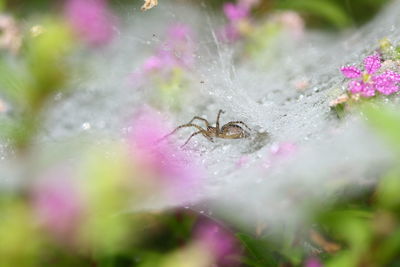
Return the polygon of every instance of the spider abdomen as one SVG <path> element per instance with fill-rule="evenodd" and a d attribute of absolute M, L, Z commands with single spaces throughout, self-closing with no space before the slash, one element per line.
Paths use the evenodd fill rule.
<path fill-rule="evenodd" d="M 247 132 L 241 127 L 237 125 L 226 125 L 228 126 L 223 126 L 221 129 L 220 136 L 221 138 L 232 139 L 238 139 L 245 138 L 249 136 L 249 133 Z"/>

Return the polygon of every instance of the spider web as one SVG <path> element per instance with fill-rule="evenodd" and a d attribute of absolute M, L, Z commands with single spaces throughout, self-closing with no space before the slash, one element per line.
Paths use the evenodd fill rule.
<path fill-rule="evenodd" d="M 145 92 L 153 88 L 133 89 L 127 78 L 163 41 L 157 36 L 162 36 L 166 25 L 177 22 L 188 23 L 196 30 L 198 48 L 195 53 L 197 61 L 193 77 L 202 83 L 194 85 L 196 94 L 185 102 L 181 111 L 170 114 L 170 121 L 176 125 L 188 121 L 195 115 L 199 115 L 213 122 L 220 107 L 227 112 L 221 116 L 221 123 L 241 119 L 253 129 L 251 138 L 244 140 L 219 140 L 214 144 L 199 136 L 194 138 L 184 151 L 190 155 L 197 158 L 205 174 L 198 191 L 185 200 L 184 205 L 209 215 L 224 213 L 250 224 L 263 219 L 275 222 L 301 217 L 301 210 L 312 200 L 319 199 L 330 200 L 343 193 L 343 185 L 352 184 L 367 186 L 374 183 L 381 172 L 390 164 L 391 156 L 389 152 L 364 124 L 358 113 L 351 115 L 339 122 L 329 108 L 329 102 L 344 90 L 345 82 L 339 71 L 339 66 L 360 62 L 376 48 L 378 40 L 387 37 L 394 43 L 399 42 L 400 32 L 400 2 L 395 1 L 378 15 L 372 22 L 360 29 L 337 35 L 307 31 L 302 41 L 296 42 L 283 35 L 259 58 L 268 58 L 263 62 L 244 61 L 237 57 L 240 47 L 228 46 L 218 41 L 217 30 L 224 22 L 204 5 L 186 6 L 172 2 L 162 1 L 158 7 L 146 13 L 140 13 L 138 9 L 121 7 L 122 21 L 118 31 L 118 39 L 109 47 L 98 51 L 84 52 L 90 74 L 82 78 L 76 78 L 72 83 L 75 93 L 69 96 L 56 96 L 63 99 L 46 119 L 46 132 L 38 141 L 45 148 L 47 144 L 63 144 L 78 136 L 88 136 L 77 143 L 93 143 L 89 136 L 104 136 L 96 139 L 98 144 L 109 138 L 119 139 L 126 130 L 126 123 L 135 111 L 148 101 Z M 7 164 L 7 148 L 3 145 L 1 170 L 4 186 L 13 184 L 19 166 Z M 286 157 L 274 158 L 272 151 L 279 143 L 295 144 L 296 152 Z M 182 204 L 155 199 L 140 208 L 144 209 L 160 209 Z M 309 87 L 301 91 L 295 88 L 294 83 L 301 78 L 308 79 Z M 189 132 L 183 131 L 175 141 L 181 143 L 185 141 Z"/>

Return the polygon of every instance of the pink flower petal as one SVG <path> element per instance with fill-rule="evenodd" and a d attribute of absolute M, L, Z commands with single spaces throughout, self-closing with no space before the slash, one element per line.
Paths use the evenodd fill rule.
<path fill-rule="evenodd" d="M 380 74 L 395 82 L 398 83 L 400 82 L 400 74 L 390 70 L 387 71 L 382 74 Z"/>
<path fill-rule="evenodd" d="M 396 73 L 392 71 L 388 71 L 380 75 L 374 76 L 373 79 L 375 86 L 376 90 L 385 95 L 389 95 L 394 93 L 398 91 L 399 87 L 395 84 L 398 83 L 400 79 L 399 74 Z"/>
<path fill-rule="evenodd" d="M 375 96 L 375 88 L 374 84 L 370 83 L 363 83 L 362 90 L 360 93 L 361 95 L 362 96 L 367 98 Z"/>
<path fill-rule="evenodd" d="M 356 94 L 361 92 L 363 89 L 364 83 L 362 81 L 356 80 L 352 80 L 354 81 L 350 81 L 348 85 L 348 89 L 352 94 Z"/>
<path fill-rule="evenodd" d="M 376 72 L 381 66 L 380 57 L 378 54 L 374 54 L 374 55 L 369 56 L 364 59 L 364 62 L 365 70 L 368 74 L 372 74 Z"/>
<path fill-rule="evenodd" d="M 344 76 L 348 78 L 357 78 L 361 76 L 361 69 L 360 71 L 357 67 L 351 66 L 341 67 L 341 71 Z"/>

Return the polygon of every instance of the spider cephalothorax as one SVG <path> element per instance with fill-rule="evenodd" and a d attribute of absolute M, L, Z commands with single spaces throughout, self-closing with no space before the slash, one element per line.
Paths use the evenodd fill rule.
<path fill-rule="evenodd" d="M 182 146 L 183 147 L 189 142 L 192 137 L 196 135 L 201 134 L 209 140 L 209 141 L 214 142 L 213 138 L 236 139 L 247 138 L 250 134 L 238 124 L 242 125 L 250 131 L 251 130 L 244 122 L 240 121 L 232 121 L 225 124 L 220 128 L 219 123 L 220 115 L 225 111 L 219 110 L 216 121 L 216 126 L 211 126 L 209 122 L 206 119 L 196 116 L 191 120 L 187 123 L 179 126 L 173 131 L 165 137 L 174 134 L 178 130 L 182 128 L 189 127 L 195 127 L 198 131 L 193 133 Z M 204 129 L 198 125 L 191 123 L 195 120 L 199 120 L 203 121 L 206 125 L 206 129 Z"/>

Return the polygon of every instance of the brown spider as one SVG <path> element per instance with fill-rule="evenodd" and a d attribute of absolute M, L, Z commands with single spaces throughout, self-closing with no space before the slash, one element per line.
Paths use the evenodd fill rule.
<path fill-rule="evenodd" d="M 213 137 L 217 138 L 232 139 L 237 139 L 246 138 L 250 136 L 250 134 L 240 126 L 238 124 L 244 125 L 247 129 L 251 131 L 251 130 L 244 122 L 240 121 L 232 121 L 227 123 L 220 128 L 219 125 L 219 121 L 221 113 L 226 113 L 222 110 L 219 110 L 216 121 L 216 126 L 211 126 L 207 120 L 203 118 L 196 116 L 191 120 L 187 123 L 179 126 L 169 134 L 164 137 L 163 139 L 173 134 L 178 130 L 182 128 L 189 127 L 196 127 L 199 131 L 193 133 L 181 147 L 185 146 L 190 140 L 190 139 L 196 135 L 201 134 L 209 140 L 209 141 L 214 142 Z M 197 125 L 192 123 L 195 119 L 199 120 L 204 121 L 206 125 L 206 130 L 201 127 Z"/>

